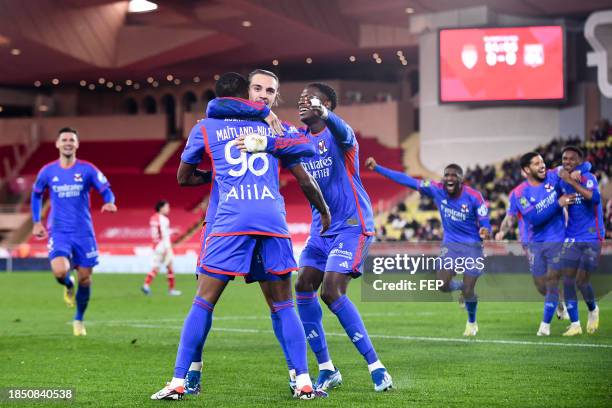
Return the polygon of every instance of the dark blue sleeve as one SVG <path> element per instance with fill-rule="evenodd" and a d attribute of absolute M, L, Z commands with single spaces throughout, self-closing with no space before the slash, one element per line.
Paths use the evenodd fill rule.
<path fill-rule="evenodd" d="M 344 149 L 348 149 L 354 146 L 357 142 L 353 129 L 343 120 L 337 115 L 330 111 L 329 110 L 327 119 L 325 121 L 327 125 L 335 139 Z"/>
<path fill-rule="evenodd" d="M 189 136 L 185 147 L 181 155 L 181 161 L 186 163 L 195 165 L 199 164 L 202 160 L 203 155 L 205 150 L 205 144 L 202 133 L 201 128 L 205 124 L 196 124 L 192 129 Z"/>
<path fill-rule="evenodd" d="M 419 180 L 415 179 L 404 173 L 397 171 L 392 170 L 379 165 L 376 165 L 374 170 L 378 173 L 388 178 L 397 183 L 405 186 L 410 188 L 414 190 L 418 190 Z"/>
<path fill-rule="evenodd" d="M 31 196 L 31 203 L 32 219 L 34 223 L 41 222 L 41 214 L 43 197 L 43 193 L 33 190 Z"/>
<path fill-rule="evenodd" d="M 524 218 L 531 224 L 535 226 L 538 226 L 548 221 L 561 208 L 558 203 L 558 200 L 555 200 L 553 204 L 549 206 L 541 212 L 537 213 L 536 208 L 525 200 L 523 201 L 529 204 L 520 208 L 521 213 L 522 213 Z"/>
<path fill-rule="evenodd" d="M 270 108 L 263 103 L 250 101 L 245 99 L 239 98 L 226 97 L 224 98 L 215 98 L 208 103 L 206 114 L 209 118 L 243 118 L 255 118 L 264 119 L 270 114 Z"/>

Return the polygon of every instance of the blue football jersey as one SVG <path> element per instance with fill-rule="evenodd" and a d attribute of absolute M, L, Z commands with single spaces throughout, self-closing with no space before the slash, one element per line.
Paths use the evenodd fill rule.
<path fill-rule="evenodd" d="M 110 184 L 102 172 L 91 163 L 78 159 L 70 168 L 63 168 L 58 160 L 45 165 L 39 172 L 33 187 L 34 192 L 42 193 L 48 188 L 51 202 L 51 207 L 47 222 L 47 227 L 51 233 L 68 233 L 76 235 L 89 236 L 94 236 L 93 224 L 90 209 L 90 189 L 95 188 L 100 194 L 110 188 Z"/>
<path fill-rule="evenodd" d="M 567 210 L 568 214 L 566 233 L 566 237 L 574 240 L 577 242 L 595 242 L 604 240 L 605 236 L 605 226 L 603 220 L 603 212 L 597 179 L 592 173 L 588 172 L 581 176 L 581 185 L 593 192 L 593 196 L 591 200 L 587 200 L 570 185 L 564 181 L 560 181 L 561 189 L 564 194 L 577 194 L 575 204 L 568 206 Z"/>
<path fill-rule="evenodd" d="M 289 237 L 284 201 L 279 191 L 279 161 L 275 156 L 285 156 L 289 158 L 284 164 L 288 167 L 299 164 L 298 157 L 314 153 L 314 149 L 306 138 L 300 136 L 296 130 L 285 138 L 274 138 L 270 129 L 266 124 L 259 121 L 245 121 L 234 119 L 208 119 L 201 120 L 193 129 L 181 158 L 185 163 L 198 164 L 201 160 L 202 154 L 209 154 L 213 165 L 213 191 L 205 221 L 214 223 L 210 235 L 234 235 L 251 234 Z M 235 138 L 255 133 L 267 136 L 269 142 L 267 152 L 253 154 L 240 152 L 235 146 Z"/>
<path fill-rule="evenodd" d="M 302 165 L 313 177 L 318 183 L 330 210 L 332 222 L 330 227 L 322 236 L 328 236 L 351 232 L 373 235 L 375 231 L 373 213 L 370 200 L 361 181 L 359 173 L 359 145 L 352 129 L 341 119 L 331 111 L 326 122 L 328 126 L 317 134 L 313 134 L 307 129 L 305 133 L 315 146 L 315 156 L 302 159 Z M 321 230 L 320 213 L 311 205 L 312 213 L 311 235 Z"/>
<path fill-rule="evenodd" d="M 315 156 L 301 158 L 302 165 L 308 173 L 312 175 L 318 183 L 331 214 L 332 223 L 330 227 L 323 235 L 328 236 L 351 232 L 373 235 L 375 230 L 372 207 L 370 200 L 361 181 L 359 173 L 359 147 L 353 130 L 338 116 L 329 111 L 329 116 L 326 121 L 327 127 L 316 135 L 305 129 L 300 129 L 315 146 Z M 221 100 L 209 104 L 207 112 L 210 117 L 252 117 L 263 118 L 267 113 L 260 106 L 245 102 L 239 99 L 219 98 Z M 321 230 L 320 213 L 311 205 L 312 215 L 311 234 Z"/>
<path fill-rule="evenodd" d="M 431 197 L 434 201 L 439 210 L 444 231 L 443 243 L 473 243 L 482 241 L 479 234 L 479 228 L 484 227 L 491 230 L 487 206 L 480 192 L 468 186 L 464 186 L 458 197 L 452 198 L 446 191 L 442 183 L 428 180 L 420 180 L 418 183 L 418 191 L 422 194 Z"/>
<path fill-rule="evenodd" d="M 525 181 L 515 188 L 510 196 L 510 206 L 517 209 L 527 226 L 527 242 L 562 242 L 565 238 L 565 221 L 562 209 L 558 204 L 559 192 L 559 177 L 556 170 L 548 170 L 544 181 L 538 185 L 534 186 Z"/>
<path fill-rule="evenodd" d="M 517 206 L 517 200 L 513 200 L 512 197 L 515 193 L 514 188 L 509 197 L 509 206 L 507 212 L 510 215 L 517 218 L 518 220 L 519 238 L 522 243 L 525 244 L 529 243 L 528 227 L 524 220 L 522 215 Z"/>

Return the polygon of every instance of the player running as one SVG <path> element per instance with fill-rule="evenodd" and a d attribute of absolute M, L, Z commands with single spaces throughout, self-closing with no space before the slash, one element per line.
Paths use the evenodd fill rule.
<path fill-rule="evenodd" d="M 270 282 L 272 305 L 279 318 L 284 342 L 296 373 L 296 398 L 307 399 L 326 395 L 313 389 L 308 372 L 304 331 L 293 306 L 290 272 L 297 269 L 293 255 L 285 214 L 284 201 L 279 192 L 278 162 L 266 153 L 248 154 L 237 150 L 237 140 L 245 135 L 245 146 L 262 142 L 273 155 L 291 155 L 294 159 L 284 161 L 284 165 L 293 167 L 299 164 L 297 157 L 314 154 L 314 148 L 307 140 L 296 133 L 282 138 L 273 138 L 269 127 L 258 121 L 207 118 L 201 121 L 193 128 L 182 156 L 182 161 L 196 167 L 204 150 L 211 158 L 214 170 L 214 183 L 218 196 L 215 212 L 198 264 L 198 292 L 184 325 L 177 355 L 174 376 L 169 385 L 152 395 L 151 399 L 182 399 L 185 391 L 185 377 L 192 362 L 200 360 L 202 348 L 211 325 L 213 309 L 230 279 L 234 276 L 250 277 L 253 257 L 260 255 L 263 263 L 262 279 Z M 237 73 L 224 74 L 217 82 L 216 92 L 219 97 L 245 97 L 248 91 L 248 82 Z M 264 108 L 260 103 L 256 108 Z"/>
<path fill-rule="evenodd" d="M 170 212 L 170 203 L 165 200 L 161 200 L 156 203 L 155 208 L 156 212 L 151 216 L 149 221 L 154 250 L 153 257 L 153 265 L 152 269 L 147 275 L 141 289 L 145 295 L 149 295 L 151 291 L 150 285 L 161 268 L 165 267 L 167 271 L 168 287 L 168 294 L 171 296 L 177 296 L 181 295 L 181 291 L 175 289 L 175 277 L 172 263 L 174 256 L 172 248 L 170 222 L 168 215 Z"/>
<path fill-rule="evenodd" d="M 104 201 L 101 212 L 116 212 L 115 198 L 105 175 L 91 163 L 76 158 L 76 152 L 79 146 L 78 134 L 76 129 L 66 127 L 59 130 L 55 145 L 59 151 L 59 159 L 44 166 L 38 173 L 31 196 L 31 205 L 33 224 L 32 234 L 39 239 L 48 238 L 49 257 L 53 274 L 58 282 L 64 286 L 64 300 L 69 307 L 74 307 L 76 302 L 76 312 L 73 322 L 73 335 L 78 336 L 86 336 L 86 330 L 83 319 L 91 295 L 91 276 L 94 268 L 98 263 L 98 250 L 90 210 L 90 190 L 93 186 L 100 194 Z M 49 190 L 51 208 L 46 229 L 41 222 L 41 213 L 43 197 L 45 189 Z M 70 273 L 72 268 L 77 269 L 78 289 L 75 296 L 74 279 Z"/>
<path fill-rule="evenodd" d="M 564 194 L 576 194 L 575 203 L 567 208 L 568 216 L 563 257 L 562 261 L 564 265 L 564 295 L 570 319 L 578 324 L 571 325 L 566 335 L 582 334 L 582 330 L 579 323 L 576 290 L 576 284 L 582 294 L 588 310 L 587 333 L 592 334 L 599 328 L 599 309 L 596 303 L 594 292 L 590 282 L 590 275 L 597 270 L 601 251 L 601 244 L 605 236 L 605 226 L 603 222 L 603 213 L 600 194 L 596 177 L 590 172 L 583 173 L 579 183 L 569 175 L 579 166 L 583 163 L 583 153 L 581 149 L 575 146 L 566 146 L 562 152 L 562 162 L 563 170 L 558 174 L 561 178 L 561 189 Z"/>
<path fill-rule="evenodd" d="M 386 168 L 377 164 L 374 158 L 370 156 L 365 163 L 368 168 L 400 184 L 417 191 L 421 194 L 432 198 L 440 213 L 444 232 L 441 254 L 441 258 L 454 260 L 460 258 L 470 258 L 474 260 L 471 268 L 464 268 L 462 282 L 452 279 L 456 274 L 455 270 L 437 270 L 437 278 L 445 282 L 441 288 L 443 292 L 461 291 L 468 316 L 463 336 L 476 336 L 479 330 L 476 319 L 478 300 L 475 291 L 475 285 L 484 268 L 483 241 L 490 238 L 491 228 L 487 206 L 480 192 L 463 184 L 463 170 L 458 164 L 451 164 L 445 167 L 442 181 L 418 180 L 406 174 Z"/>

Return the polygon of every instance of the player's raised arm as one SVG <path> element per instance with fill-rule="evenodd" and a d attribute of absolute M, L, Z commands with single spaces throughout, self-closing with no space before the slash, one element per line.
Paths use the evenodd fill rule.
<path fill-rule="evenodd" d="M 47 237 L 47 231 L 41 221 L 41 217 L 44 191 L 47 187 L 47 179 L 44 167 L 39 173 L 34 184 L 31 196 L 31 208 L 33 224 L 32 233 L 37 239 L 43 239 Z"/>
<path fill-rule="evenodd" d="M 586 186 L 584 186 L 579 182 L 574 179 L 568 171 L 563 169 L 559 173 L 560 178 L 572 187 L 579 193 L 588 201 L 592 201 L 596 204 L 600 202 L 601 198 L 598 187 L 598 183 L 596 177 L 591 173 L 584 174 L 582 177 L 585 177 L 586 181 Z"/>
<path fill-rule="evenodd" d="M 298 182 L 302 191 L 310 203 L 312 205 L 319 211 L 321 220 L 321 234 L 327 230 L 331 224 L 331 217 L 329 209 L 318 184 L 314 178 L 309 173 L 305 171 L 301 164 L 298 163 L 288 167 Z"/>
<path fill-rule="evenodd" d="M 373 157 L 368 157 L 365 163 L 366 167 L 388 178 L 397 183 L 417 191 L 419 190 L 419 180 L 416 179 L 404 173 L 397 171 L 392 170 L 380 165 L 378 165 Z"/>
<path fill-rule="evenodd" d="M 534 206 L 529 201 L 525 196 L 520 197 L 518 207 L 520 212 L 527 221 L 533 225 L 538 226 L 547 222 L 552 217 L 562 208 L 575 203 L 576 198 L 576 194 L 567 194 L 562 196 L 557 200 L 552 202 L 549 206 L 538 212 Z"/>

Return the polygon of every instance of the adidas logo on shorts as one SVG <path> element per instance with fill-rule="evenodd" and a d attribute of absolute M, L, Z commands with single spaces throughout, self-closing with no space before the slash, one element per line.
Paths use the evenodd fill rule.
<path fill-rule="evenodd" d="M 340 263 L 340 266 L 346 268 L 350 267 L 349 266 L 347 261 L 343 261 L 345 262 Z"/>

